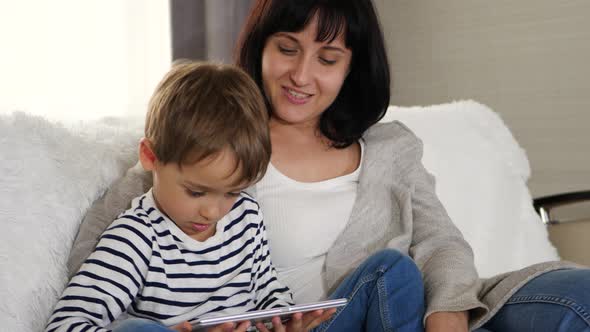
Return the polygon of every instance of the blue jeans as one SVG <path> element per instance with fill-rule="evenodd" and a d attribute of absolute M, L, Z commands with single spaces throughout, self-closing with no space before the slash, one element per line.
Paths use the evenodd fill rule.
<path fill-rule="evenodd" d="M 335 315 L 328 321 L 317 327 L 314 331 L 322 331 L 341 332 L 352 331 L 356 332 L 365 331 L 373 332 L 386 331 L 407 332 L 423 331 L 422 321 L 424 313 L 424 292 L 421 274 L 414 262 L 411 258 L 395 250 L 388 249 L 380 251 L 372 255 L 349 276 L 345 279 L 330 297 L 335 298 L 347 298 L 349 301 L 347 305 L 339 309 Z M 155 322 L 143 319 L 129 319 L 120 323 L 112 332 L 167 332 L 171 330 Z"/>
<path fill-rule="evenodd" d="M 393 250 L 385 250 L 372 255 L 352 274 L 342 282 L 331 298 L 347 297 L 350 302 L 344 307 L 339 309 L 332 319 L 319 326 L 315 331 L 423 331 L 422 320 L 424 313 L 424 304 L 422 282 L 420 273 L 411 259 Z M 549 272 L 532 279 L 513 295 L 495 316 L 476 332 L 525 332 L 532 331 L 555 332 L 590 332 L 590 269 L 569 269 Z M 171 330 L 152 321 L 141 319 L 129 319 L 121 323 L 113 332 L 170 332 Z"/>
<path fill-rule="evenodd" d="M 422 322 L 425 308 L 423 283 L 420 271 L 412 259 L 395 250 L 387 249 L 375 253 L 366 260 L 350 275 L 344 280 L 329 298 L 347 298 L 349 301 L 347 305 L 339 309 L 330 320 L 321 324 L 313 331 L 324 332 L 367 331 L 371 332 L 388 331 L 404 332 L 409 331 L 424 331 Z"/>
<path fill-rule="evenodd" d="M 552 271 L 541 275 L 531 280 L 512 296 L 496 315 L 480 329 L 476 332 L 493 331 L 510 332 L 515 331 L 522 332 L 535 331 L 558 332 L 590 332 L 590 269 L 569 269 Z"/>

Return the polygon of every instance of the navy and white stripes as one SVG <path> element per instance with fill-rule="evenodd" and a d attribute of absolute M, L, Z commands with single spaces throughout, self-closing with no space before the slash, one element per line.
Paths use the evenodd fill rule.
<path fill-rule="evenodd" d="M 45 331 L 101 331 L 125 311 L 131 315 L 156 320 L 167 326 L 204 317 L 289 305 L 293 302 L 289 289 L 277 281 L 276 272 L 271 263 L 263 220 L 257 203 L 249 196 L 242 194 L 230 212 L 218 222 L 215 235 L 203 242 L 196 241 L 189 237 L 155 207 L 153 197 L 150 191 L 132 202 L 132 207 L 111 224 L 101 237 L 95 250 L 72 279 L 56 306 Z"/>

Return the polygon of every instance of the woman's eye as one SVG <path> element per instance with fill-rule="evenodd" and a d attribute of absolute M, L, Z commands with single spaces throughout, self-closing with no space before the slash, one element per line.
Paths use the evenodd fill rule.
<path fill-rule="evenodd" d="M 278 45 L 279 51 L 284 54 L 288 55 L 292 55 L 296 53 L 296 49 L 282 46 L 280 45 Z"/>
<path fill-rule="evenodd" d="M 187 196 L 188 195 L 192 197 L 201 197 L 205 195 L 205 194 L 206 193 L 193 191 L 189 189 L 186 189 Z"/>
<path fill-rule="evenodd" d="M 321 62 L 326 65 L 332 65 L 336 63 L 338 61 L 334 60 L 330 60 L 322 57 L 320 57 L 320 62 Z"/>

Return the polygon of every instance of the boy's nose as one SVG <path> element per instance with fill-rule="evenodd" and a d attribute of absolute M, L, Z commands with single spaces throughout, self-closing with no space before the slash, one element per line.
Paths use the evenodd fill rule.
<path fill-rule="evenodd" d="M 212 202 L 209 204 L 204 205 L 206 206 L 201 207 L 200 212 L 201 216 L 211 222 L 219 220 L 222 216 L 221 213 L 221 209 L 222 211 L 220 204 L 217 202 Z"/>

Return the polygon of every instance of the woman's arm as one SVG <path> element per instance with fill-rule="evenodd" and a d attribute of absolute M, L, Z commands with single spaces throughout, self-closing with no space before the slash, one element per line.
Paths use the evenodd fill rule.
<path fill-rule="evenodd" d="M 436 312 L 431 314 L 426 320 L 426 332 L 468 332 L 468 311 L 462 311 L 460 312 Z"/>
<path fill-rule="evenodd" d="M 477 308 L 486 308 L 478 299 L 480 282 L 474 263 L 473 251 L 457 227 L 453 224 L 444 207 L 438 198 L 435 191 L 435 179 L 424 167 L 421 161 L 423 148 L 420 140 L 415 137 L 413 146 L 407 160 L 408 164 L 407 184 L 411 188 L 412 224 L 413 231 L 411 245 L 408 251 L 422 272 L 424 281 L 426 301 L 427 305 L 425 319 L 435 312 L 459 312 Z M 440 320 L 435 318 L 435 323 Z"/>

